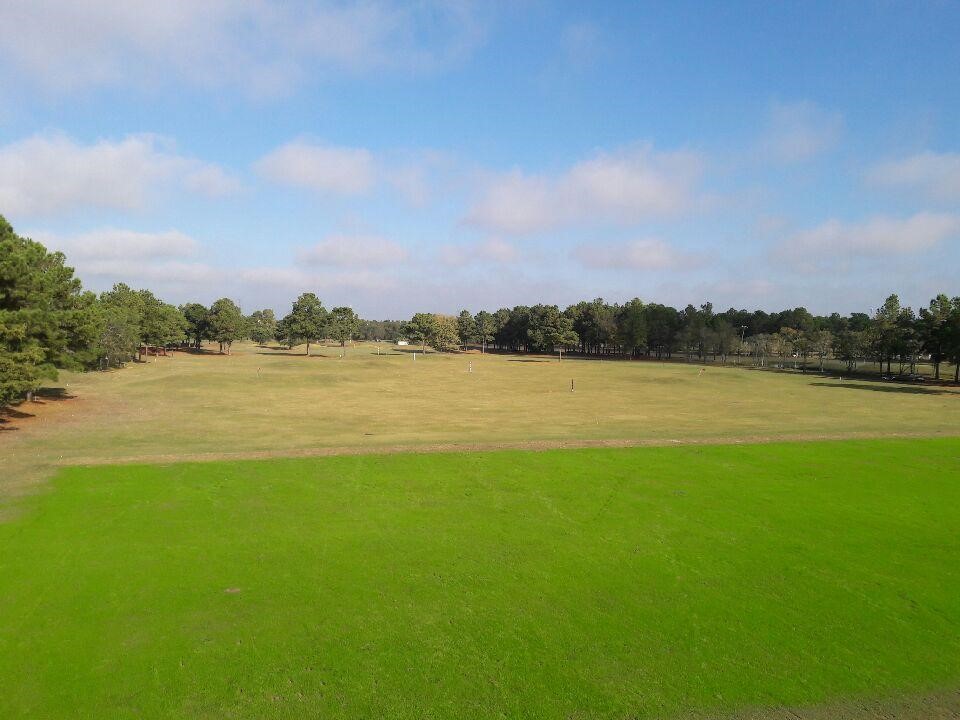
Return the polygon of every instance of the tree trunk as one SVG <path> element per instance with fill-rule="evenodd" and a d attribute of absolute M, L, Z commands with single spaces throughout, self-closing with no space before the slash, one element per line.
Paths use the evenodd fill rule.
<path fill-rule="evenodd" d="M 935 380 L 940 380 L 940 362 L 939 358 L 934 360 Z"/>
<path fill-rule="evenodd" d="M 310 357 L 310 347 L 311 343 L 308 341 L 306 344 L 306 356 Z"/>

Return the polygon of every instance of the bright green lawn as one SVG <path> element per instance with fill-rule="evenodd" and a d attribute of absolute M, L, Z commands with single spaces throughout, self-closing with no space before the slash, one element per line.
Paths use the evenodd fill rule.
<path fill-rule="evenodd" d="M 651 717 L 932 690 L 960 683 L 960 439 L 938 439 L 570 451 L 358 456 L 289 460 L 72 468 L 61 471 L 49 490 L 24 500 L 24 513 L 0 526 L 0 717 L 72 718 Z"/>

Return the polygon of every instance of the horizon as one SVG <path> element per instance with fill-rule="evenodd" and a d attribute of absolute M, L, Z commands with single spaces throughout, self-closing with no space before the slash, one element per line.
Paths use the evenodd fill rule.
<path fill-rule="evenodd" d="M 954 269 L 960 259 L 960 58 L 960 6 L 936 3 L 699 6 L 688 2 L 670 6 L 473 3 L 327 3 L 134 6 L 111 0 L 83 8 L 54 0 L 0 7 L 0 22 L 19 29 L 0 40 L 0 210 L 18 233 L 64 252 L 86 287 L 100 292 L 121 281 L 177 304 L 231 297 L 244 309 L 285 309 L 302 292 L 315 292 L 327 306 L 350 305 L 364 318 L 404 318 L 418 311 L 447 313 L 542 303 L 565 305 L 595 298 L 772 311 L 803 306 L 814 314 L 869 312 L 895 292 L 906 306 L 923 307 L 938 293 L 959 294 Z"/>

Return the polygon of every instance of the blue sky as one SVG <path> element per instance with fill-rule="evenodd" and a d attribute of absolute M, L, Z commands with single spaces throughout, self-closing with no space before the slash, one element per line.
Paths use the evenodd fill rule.
<path fill-rule="evenodd" d="M 328 305 L 351 304 L 367 317 L 405 317 L 418 310 L 450 312 L 535 302 L 568 303 L 591 297 L 773 309 L 803 305 L 816 312 L 870 310 L 892 291 L 915 307 L 941 291 L 960 295 L 960 4 L 953 2 L 654 3 L 444 2 L 251 2 L 6 0 L 0 11 L 0 210 L 18 231 L 66 252 L 87 286 L 100 290 L 119 280 L 153 289 L 172 303 L 232 296 L 248 311 L 271 306 L 282 314 L 300 291 L 315 291 Z"/>

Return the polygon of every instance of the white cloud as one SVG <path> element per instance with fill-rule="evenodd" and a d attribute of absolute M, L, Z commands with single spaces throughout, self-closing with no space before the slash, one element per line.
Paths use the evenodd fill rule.
<path fill-rule="evenodd" d="M 860 223 L 846 223 L 833 219 L 811 229 L 796 233 L 778 246 L 776 253 L 779 257 L 795 261 L 799 269 L 806 270 L 827 267 L 851 257 L 872 257 L 907 256 L 928 250 L 949 239 L 960 237 L 960 216 L 951 214 L 922 212 L 906 218 L 879 216 Z"/>
<path fill-rule="evenodd" d="M 181 301 L 194 298 L 205 292 L 205 287 L 221 287 L 229 276 L 219 269 L 196 259 L 200 251 L 200 244 L 193 238 L 179 231 L 142 232 L 126 229 L 102 228 L 81 233 L 65 235 L 40 231 L 27 234 L 51 249 L 64 252 L 69 266 L 74 267 L 85 286 L 97 290 L 104 290 L 121 281 L 135 288 L 147 287 L 166 299 L 172 296 Z"/>
<path fill-rule="evenodd" d="M 200 247 L 192 237 L 174 230 L 153 233 L 111 228 L 104 228 L 73 235 L 58 235 L 43 233 L 33 234 L 34 238 L 51 248 L 63 251 L 71 262 L 75 260 L 88 261 L 119 260 L 153 260 L 163 258 L 183 258 L 195 255 Z"/>
<path fill-rule="evenodd" d="M 85 146 L 63 135 L 36 135 L 31 137 L 0 147 L 0 208 L 9 215 L 33 217 L 52 215 L 84 208 L 104 208 L 118 210 L 134 210 L 147 206 L 160 186 L 179 184 L 190 190 L 209 195 L 223 194 L 236 188 L 236 182 L 219 167 L 176 154 L 162 138 L 150 135 L 132 135 L 118 141 L 103 140 Z"/>
<path fill-rule="evenodd" d="M 430 181 L 425 165 L 411 164 L 398 168 L 390 174 L 388 181 L 410 205 L 417 207 L 424 207 L 430 198 Z"/>
<path fill-rule="evenodd" d="M 785 163 L 794 163 L 807 161 L 835 146 L 839 140 L 843 130 L 843 117 L 839 113 L 827 112 L 809 101 L 789 104 L 775 103 L 769 108 L 766 129 L 760 143 L 760 151 L 766 158 Z"/>
<path fill-rule="evenodd" d="M 257 162 L 256 169 L 262 175 L 275 183 L 304 187 L 320 193 L 347 195 L 361 194 L 371 189 L 376 180 L 377 172 L 376 164 L 371 153 L 365 149 L 319 145 L 303 141 L 292 141 L 276 149 Z"/>
<path fill-rule="evenodd" d="M 377 155 L 365 148 L 328 145 L 306 139 L 297 139 L 286 143 L 267 154 L 255 163 L 255 170 L 267 180 L 282 185 L 305 188 L 322 195 L 355 196 L 386 188 L 392 189 L 411 206 L 422 207 L 428 203 L 440 175 L 449 173 L 452 163 L 451 158 L 442 153 L 428 150 L 393 152 Z"/>
<path fill-rule="evenodd" d="M 359 235 L 332 235 L 305 249 L 298 252 L 298 261 L 307 265 L 345 267 L 379 267 L 396 265 L 404 261 L 408 255 L 407 250 L 394 241 L 377 236 Z"/>
<path fill-rule="evenodd" d="M 214 198 L 227 196 L 239 193 L 242 187 L 238 178 L 228 173 L 218 166 L 209 164 L 203 164 L 188 172 L 183 178 L 184 186 L 189 190 L 205 196 Z"/>
<path fill-rule="evenodd" d="M 656 153 L 650 147 L 639 147 L 612 153 L 599 153 L 592 158 L 576 164 L 558 175 L 528 175 L 517 170 L 489 179 L 480 199 L 468 213 L 467 222 L 504 233 L 521 234 L 537 233 L 560 226 L 590 223 L 632 224 L 652 218 L 673 215 L 692 205 L 694 190 L 702 171 L 702 160 L 693 152 Z"/>
<path fill-rule="evenodd" d="M 244 302 L 251 307 L 271 307 L 281 316 L 288 311 L 291 301 L 301 292 L 314 291 L 329 308 L 338 305 L 349 305 L 361 313 L 371 313 L 365 317 L 378 317 L 395 316 L 398 293 L 403 287 L 405 298 L 410 290 L 400 279 L 399 274 L 388 269 L 344 269 L 322 270 L 303 268 L 265 266 L 243 268 L 235 274 L 237 297 L 244 298 Z M 408 315 L 405 308 L 399 316 Z"/>
<path fill-rule="evenodd" d="M 489 263 L 503 265 L 514 263 L 520 257 L 516 247 L 500 238 L 493 237 L 477 243 L 447 244 L 440 247 L 439 252 L 439 259 L 442 264 L 449 266 L 464 266 Z"/>
<path fill-rule="evenodd" d="M 56 92 L 117 85 L 137 88 L 171 81 L 201 87 L 234 87 L 253 95 L 276 95 L 307 79 L 332 72 L 429 71 L 457 62 L 479 44 L 484 33 L 477 6 L 467 1 L 405 4 L 379 0 L 352 2 L 271 2 L 264 0 L 165 0 L 159 3 L 148 0 L 7 0 L 0 4 L 0 26 L 8 30 L 0 35 L 0 63 L 7 67 L 12 79 Z"/>
<path fill-rule="evenodd" d="M 918 192 L 930 199 L 951 202 L 960 202 L 960 153 L 942 153 L 924 152 L 904 158 L 878 164 L 867 173 L 867 180 L 875 185 L 891 188 L 903 188 Z"/>
<path fill-rule="evenodd" d="M 607 243 L 585 243 L 574 248 L 572 254 L 583 266 L 595 269 L 622 270 L 679 270 L 696 268 L 703 264 L 703 259 L 698 255 L 677 250 L 663 240 L 656 238 L 644 238 L 625 242 Z"/>

